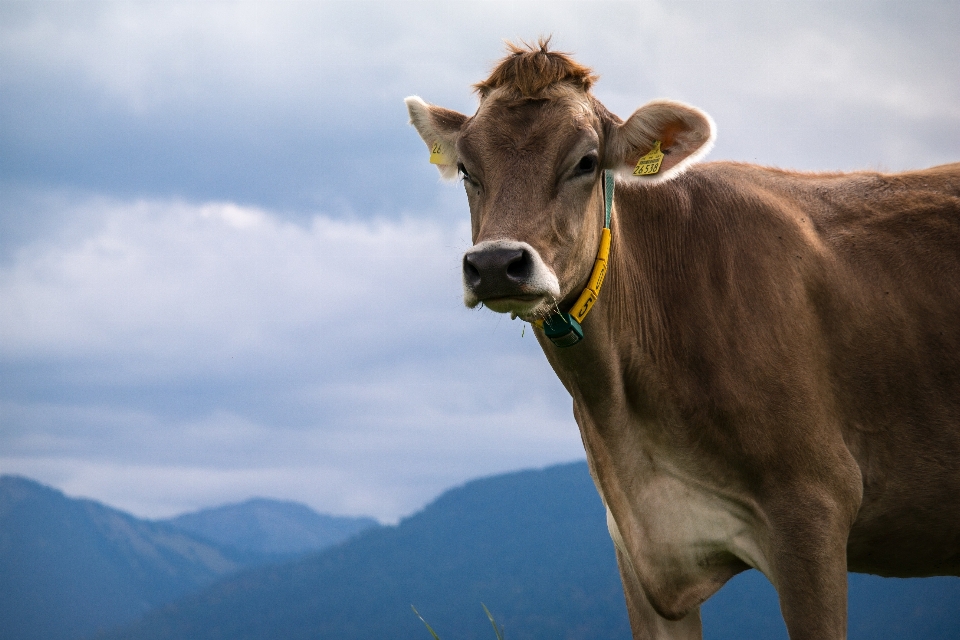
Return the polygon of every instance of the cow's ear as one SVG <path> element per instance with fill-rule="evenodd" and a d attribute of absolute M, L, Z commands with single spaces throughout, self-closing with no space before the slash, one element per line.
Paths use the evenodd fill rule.
<path fill-rule="evenodd" d="M 652 183 L 661 182 L 674 178 L 707 153 L 712 147 L 715 137 L 713 120 L 706 113 L 694 107 L 674 101 L 658 100 L 642 106 L 623 123 L 614 126 L 607 147 L 605 165 L 615 170 L 624 179 Z"/>
<path fill-rule="evenodd" d="M 430 151 L 430 162 L 437 166 L 443 179 L 456 179 L 458 160 L 456 146 L 461 128 L 468 118 L 463 114 L 427 103 L 417 96 L 412 96 L 404 99 L 409 112 L 411 124 L 415 127 Z"/>

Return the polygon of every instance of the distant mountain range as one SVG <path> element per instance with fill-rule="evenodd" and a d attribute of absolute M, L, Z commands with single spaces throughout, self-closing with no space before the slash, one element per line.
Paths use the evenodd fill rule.
<path fill-rule="evenodd" d="M 413 604 L 444 640 L 493 639 L 493 631 L 480 605 L 486 604 L 506 630 L 507 639 L 546 638 L 628 638 L 630 633 L 612 545 L 606 530 L 604 510 L 583 462 L 477 480 L 445 493 L 425 509 L 394 526 L 369 530 L 330 550 L 289 564 L 252 569 L 149 614 L 133 627 L 104 637 L 114 640 L 205 639 L 341 639 L 406 638 L 427 640 L 431 637 L 410 609 Z"/>
<path fill-rule="evenodd" d="M 409 609 L 413 603 L 444 640 L 495 639 L 480 603 L 488 605 L 510 640 L 630 638 L 623 597 L 602 507 L 584 462 L 479 479 L 447 492 L 422 511 L 391 527 L 372 527 L 333 547 L 281 564 L 257 564 L 277 558 L 278 540 L 261 533 L 235 535 L 229 548 L 211 538 L 228 534 L 214 526 L 206 541 L 172 527 L 170 522 L 145 522 L 90 501 L 68 499 L 56 491 L 21 478 L 0 478 L 0 639 L 65 638 L 84 640 L 93 630 L 107 628 L 102 619 L 91 623 L 89 611 L 120 612 L 127 621 L 155 606 L 132 625 L 98 634 L 100 640 L 317 639 L 402 638 L 430 640 L 430 635 Z M 954 640 L 960 636 L 960 578 L 894 580 L 850 574 L 850 639 Z M 760 573 L 752 571 L 739 575 L 703 606 L 704 639 L 787 638 L 774 590 Z M 289 505 L 274 505 L 263 510 L 253 509 L 238 521 L 253 529 L 274 507 L 282 514 Z M 62 616 L 74 621 L 69 630 L 52 622 Z M 231 513 L 242 504 L 206 513 Z M 237 522 L 235 513 L 219 522 Z M 249 549 L 271 550 L 259 555 Z"/>
<path fill-rule="evenodd" d="M 4 640 L 77 640 L 134 620 L 153 608 L 197 590 L 242 569 L 291 558 L 291 554 L 322 549 L 376 523 L 373 519 L 337 518 L 319 515 L 302 505 L 261 499 L 188 515 L 165 522 L 145 521 L 90 500 L 72 499 L 58 491 L 22 477 L 0 475 L 0 637 Z"/>
<path fill-rule="evenodd" d="M 329 547 L 379 523 L 372 518 L 347 518 L 320 514 L 300 503 L 259 498 L 254 498 L 241 503 L 226 505 L 170 518 L 162 522 L 210 541 L 239 550 L 281 556 L 297 555 Z"/>

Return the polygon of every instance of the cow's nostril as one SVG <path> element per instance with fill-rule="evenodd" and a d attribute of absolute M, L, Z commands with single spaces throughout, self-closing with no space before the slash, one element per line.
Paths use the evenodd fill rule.
<path fill-rule="evenodd" d="M 471 261 L 469 256 L 465 256 L 463 262 L 463 272 L 466 283 L 471 287 L 478 287 L 481 281 L 481 275 L 479 270 Z"/>
<path fill-rule="evenodd" d="M 507 266 L 506 272 L 509 278 L 520 281 L 528 279 L 531 274 L 533 263 L 530 255 L 528 251 L 524 249 L 519 256 L 509 262 Z"/>
<path fill-rule="evenodd" d="M 519 246 L 511 246 L 507 243 L 497 243 L 492 246 L 481 246 L 470 250 L 463 257 L 463 276 L 464 286 L 480 299 L 513 297 L 525 294 L 528 282 L 535 270 L 535 256 L 532 251 Z"/>

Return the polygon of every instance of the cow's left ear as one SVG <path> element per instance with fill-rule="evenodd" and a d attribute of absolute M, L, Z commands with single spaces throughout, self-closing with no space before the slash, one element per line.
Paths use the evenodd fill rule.
<path fill-rule="evenodd" d="M 614 126 L 607 144 L 605 166 L 615 170 L 623 179 L 654 183 L 661 182 L 674 178 L 712 149 L 715 136 L 714 122 L 706 113 L 694 107 L 674 101 L 659 100 L 650 102 L 637 110 L 622 124 Z"/>
<path fill-rule="evenodd" d="M 468 117 L 458 112 L 427 103 L 417 96 L 412 96 L 405 99 L 411 122 L 427 145 L 430 151 L 430 162 L 436 165 L 443 179 L 453 180 L 457 177 L 457 166 L 458 160 L 456 145 L 461 129 Z"/>

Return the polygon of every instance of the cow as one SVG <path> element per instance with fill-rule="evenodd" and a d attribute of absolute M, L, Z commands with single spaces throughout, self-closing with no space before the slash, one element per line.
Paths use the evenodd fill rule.
<path fill-rule="evenodd" d="M 657 100 L 642 106 L 623 122 L 592 95 L 593 72 L 543 41 L 513 46 L 487 79 L 475 86 L 480 104 L 472 117 L 427 103 L 415 96 L 406 99 L 409 115 L 443 177 L 461 177 L 469 203 L 473 245 L 462 258 L 464 301 L 528 321 L 554 371 L 570 395 L 590 470 L 606 510 L 634 638 L 701 638 L 700 605 L 737 573 L 755 567 L 773 583 L 791 640 L 846 638 L 847 570 L 891 577 L 960 575 L 960 163 L 903 173 L 800 173 L 733 162 L 696 163 L 714 143 L 714 123 L 705 112 L 677 101 Z"/>

